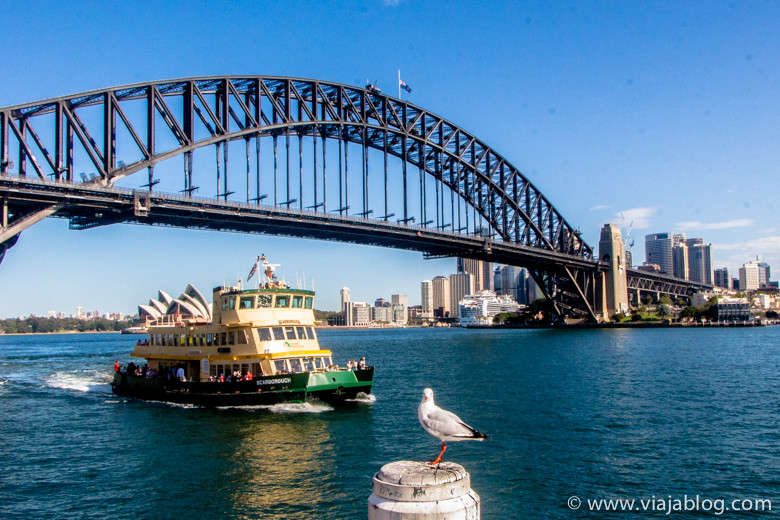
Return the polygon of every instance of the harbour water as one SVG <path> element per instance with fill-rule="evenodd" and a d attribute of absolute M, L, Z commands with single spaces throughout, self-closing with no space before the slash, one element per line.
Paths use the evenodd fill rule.
<path fill-rule="evenodd" d="M 178 517 L 262 519 L 365 519 L 372 476 L 384 463 L 400 460 L 429 460 L 438 453 L 439 441 L 423 432 L 415 412 L 424 387 L 434 388 L 437 403 L 493 437 L 485 443 L 450 443 L 444 459 L 460 463 L 472 474 L 472 487 L 482 498 L 482 518 L 602 518 L 605 513 L 589 512 L 586 501 L 615 498 L 656 500 L 699 496 L 701 500 L 770 499 L 775 515 L 780 505 L 780 329 L 776 326 L 739 329 L 500 330 L 426 329 L 320 331 L 320 342 L 341 363 L 364 356 L 376 369 L 373 400 L 336 410 L 324 405 L 288 405 L 249 409 L 207 409 L 119 399 L 109 392 L 113 361 L 127 362 L 135 337 L 112 334 L 0 336 L 0 519 L 61 518 L 164 519 Z M 717 511 L 675 511 L 676 518 L 717 516 Z M 650 518 L 668 517 L 666 510 L 656 508 L 639 515 Z M 574 495 L 582 502 L 576 511 L 569 506 Z"/>

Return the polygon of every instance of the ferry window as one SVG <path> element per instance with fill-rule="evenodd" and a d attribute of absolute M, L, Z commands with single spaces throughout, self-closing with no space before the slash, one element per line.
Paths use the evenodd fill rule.
<path fill-rule="evenodd" d="M 242 309 L 250 309 L 254 307 L 254 296 L 242 296 L 240 299 L 239 304 L 239 308 Z"/>
<path fill-rule="evenodd" d="M 227 334 L 226 332 L 222 332 L 221 334 L 220 343 L 222 345 L 226 345 L 227 343 Z"/>
<path fill-rule="evenodd" d="M 290 296 L 288 295 L 276 295 L 276 300 L 275 307 L 278 308 L 284 308 L 289 307 L 290 300 Z"/>
<path fill-rule="evenodd" d="M 312 340 L 316 339 L 315 333 L 313 327 L 308 327 L 306 328 L 307 334 L 307 339 L 311 339 Z"/>
<path fill-rule="evenodd" d="M 260 308 L 268 308 L 272 306 L 273 295 L 269 294 L 258 294 L 257 307 Z"/>
<path fill-rule="evenodd" d="M 235 343 L 235 333 L 232 331 L 231 331 L 227 333 L 228 337 L 228 339 L 227 344 L 232 345 L 236 344 Z"/>
<path fill-rule="evenodd" d="M 316 369 L 320 369 L 324 368 L 323 363 L 321 358 L 314 358 L 313 360 L 313 364 Z"/>
<path fill-rule="evenodd" d="M 291 368 L 292 373 L 293 372 L 302 372 L 303 370 L 302 366 L 301 361 L 300 359 L 289 359 Z"/>
<path fill-rule="evenodd" d="M 249 365 L 247 364 L 241 364 L 241 372 L 242 376 L 245 375 L 249 372 Z"/>
<path fill-rule="evenodd" d="M 213 345 L 215 346 L 219 346 L 219 333 L 214 333 L 213 336 Z"/>
<path fill-rule="evenodd" d="M 286 328 L 285 326 L 285 331 L 287 339 L 296 339 L 295 328 L 296 327 L 288 326 Z"/>
<path fill-rule="evenodd" d="M 258 332 L 260 341 L 268 341 L 272 340 L 271 329 L 269 328 L 258 328 L 257 330 Z"/>
<path fill-rule="evenodd" d="M 283 340 L 285 339 L 283 327 L 274 327 L 272 328 L 274 339 L 277 340 Z"/>
<path fill-rule="evenodd" d="M 314 370 L 315 366 L 314 368 L 313 359 L 311 358 L 307 358 L 303 359 L 303 367 L 304 371 L 309 371 Z"/>
<path fill-rule="evenodd" d="M 303 296 L 298 295 L 294 295 L 292 298 L 292 307 L 295 308 L 302 308 L 303 298 Z"/>
<path fill-rule="evenodd" d="M 296 329 L 297 335 L 299 339 L 306 339 L 306 337 L 304 327 L 296 327 Z"/>
<path fill-rule="evenodd" d="M 239 330 L 241 331 L 237 331 L 237 343 L 242 344 L 246 344 L 247 342 L 247 338 L 246 331 L 244 330 Z"/>
<path fill-rule="evenodd" d="M 306 297 L 305 299 L 305 303 L 304 307 L 307 309 L 312 309 L 313 298 L 311 297 Z"/>
<path fill-rule="evenodd" d="M 206 336 L 206 344 L 207 346 L 211 346 L 212 344 L 212 333 L 207 333 Z"/>
<path fill-rule="evenodd" d="M 200 342 L 199 341 L 200 346 L 205 346 L 205 336 L 204 334 L 200 334 L 199 336 Z"/>
<path fill-rule="evenodd" d="M 286 373 L 287 371 L 286 367 L 285 360 L 276 360 L 274 361 L 276 372 L 279 373 Z"/>
<path fill-rule="evenodd" d="M 229 308 L 230 310 L 234 310 L 236 307 L 236 297 L 234 296 L 229 296 L 228 300 Z"/>

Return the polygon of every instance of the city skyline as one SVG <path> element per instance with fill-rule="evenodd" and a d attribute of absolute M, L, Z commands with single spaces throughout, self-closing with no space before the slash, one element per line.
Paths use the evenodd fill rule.
<path fill-rule="evenodd" d="M 651 5 L 508 3 L 485 5 L 378 1 L 346 4 L 211 4 L 191 6 L 183 16 L 177 4 L 156 6 L 160 32 L 137 15 L 138 3 L 121 4 L 106 12 L 84 4 L 56 5 L 46 2 L 18 4 L 15 11 L 37 24 L 8 26 L 7 39 L 26 44 L 0 58 L 5 70 L 14 71 L 0 87 L 0 105 L 8 106 L 111 86 L 170 78 L 226 74 L 272 74 L 312 78 L 363 86 L 367 77 L 389 95 L 396 95 L 398 68 L 412 91 L 402 97 L 474 133 L 519 168 L 596 250 L 601 227 L 608 222 L 633 231 L 635 265 L 644 255 L 641 236 L 654 231 L 703 236 L 713 245 L 713 268 L 728 267 L 732 275 L 758 254 L 770 265 L 780 263 L 780 230 L 775 227 L 777 205 L 762 193 L 777 190 L 776 148 L 780 108 L 775 101 L 780 79 L 779 4 L 762 2 L 731 4 L 658 2 Z M 204 292 L 245 275 L 257 255 L 265 252 L 294 286 L 297 277 L 314 280 L 318 309 L 338 309 L 338 288 L 350 285 L 355 300 L 372 302 L 378 294 L 401 293 L 419 299 L 419 281 L 454 272 L 454 259 L 426 261 L 417 253 L 310 240 L 122 225 L 71 232 L 64 220 L 48 219 L 23 232 L 0 266 L 0 318 L 86 306 L 129 312 L 160 288 L 172 294 L 191 282 Z M 191 38 L 217 21 L 221 33 L 270 42 L 259 52 L 221 52 L 209 41 Z M 462 27 L 464 38 L 451 38 Z"/>

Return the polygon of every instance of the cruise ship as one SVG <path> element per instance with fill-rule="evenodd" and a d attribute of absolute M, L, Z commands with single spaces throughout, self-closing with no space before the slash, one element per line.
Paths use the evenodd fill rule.
<path fill-rule="evenodd" d="M 292 288 L 277 279 L 273 271 L 276 265 L 268 264 L 264 255 L 258 258 L 247 280 L 257 272 L 259 278 L 266 277 L 253 289 L 224 285 L 213 289 L 213 303 L 209 304 L 201 293 L 191 284 L 176 300 L 161 290 L 157 299 L 138 307 L 144 319 L 149 338 L 137 342 L 130 356 L 137 359 L 123 367 L 117 360 L 112 388 L 115 394 L 143 399 L 209 406 L 247 406 L 316 400 L 338 403 L 367 396 L 371 391 L 374 369 L 363 362 L 348 368 L 333 364 L 331 351 L 320 348 L 314 326 L 313 291 Z"/>
<path fill-rule="evenodd" d="M 521 311 L 525 306 L 519 304 L 508 295 L 497 295 L 491 291 L 481 291 L 474 295 L 467 295 L 459 303 L 459 321 L 461 327 L 487 327 L 493 325 L 494 317 L 500 313 L 515 313 Z"/>

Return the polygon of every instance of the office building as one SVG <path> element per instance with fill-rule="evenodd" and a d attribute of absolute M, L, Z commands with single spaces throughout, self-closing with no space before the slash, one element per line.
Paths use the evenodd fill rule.
<path fill-rule="evenodd" d="M 421 281 L 421 317 L 426 318 L 433 318 L 433 283 L 429 280 Z"/>
<path fill-rule="evenodd" d="M 673 275 L 674 271 L 673 266 L 673 255 L 672 251 L 673 245 L 673 236 L 669 233 L 658 233 L 656 234 L 650 234 L 645 236 L 645 248 L 646 264 L 657 264 L 660 268 L 660 272 L 666 274 Z"/>
<path fill-rule="evenodd" d="M 713 284 L 713 275 L 712 244 L 695 243 L 688 246 L 689 268 L 689 280 L 709 284 Z M 702 239 L 693 239 L 697 241 Z"/>
<path fill-rule="evenodd" d="M 739 270 L 739 291 L 750 291 L 758 289 L 760 287 L 759 282 L 760 278 L 759 269 L 759 263 L 751 261 L 751 262 L 744 264 Z"/>
<path fill-rule="evenodd" d="M 446 317 L 450 312 L 450 283 L 449 278 L 442 276 L 437 276 L 432 281 L 433 302 L 432 303 L 434 314 L 437 317 Z"/>
<path fill-rule="evenodd" d="M 689 248 L 684 244 L 678 244 L 673 246 L 672 252 L 673 260 L 673 276 L 686 280 L 688 280 L 690 275 L 689 264 Z"/>
<path fill-rule="evenodd" d="M 458 273 L 449 276 L 450 286 L 450 313 L 456 313 L 459 308 L 459 302 L 467 295 L 471 295 L 475 293 L 474 284 L 474 275 L 467 273 Z"/>
<path fill-rule="evenodd" d="M 493 286 L 493 280 L 492 276 L 493 270 L 493 263 L 467 258 L 457 258 L 457 274 L 468 273 L 474 276 L 474 291 L 492 290 Z"/>
<path fill-rule="evenodd" d="M 408 295 L 396 294 L 391 296 L 391 305 L 393 309 L 394 317 L 393 321 L 398 323 L 405 324 L 408 322 Z"/>
<path fill-rule="evenodd" d="M 730 275 L 729 271 L 727 267 L 722 267 L 724 268 L 714 270 L 714 285 L 720 287 L 728 289 L 732 289 L 732 279 Z"/>

